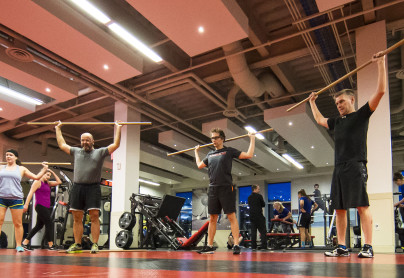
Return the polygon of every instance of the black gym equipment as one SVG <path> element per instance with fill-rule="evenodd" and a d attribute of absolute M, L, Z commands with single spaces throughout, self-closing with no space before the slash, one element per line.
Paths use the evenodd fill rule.
<path fill-rule="evenodd" d="M 171 247 L 176 250 L 180 248 L 188 248 L 196 246 L 203 236 L 207 234 L 208 222 L 201 229 L 190 238 L 186 238 L 186 233 L 175 220 L 178 218 L 182 207 L 185 201 L 185 198 L 170 195 L 166 195 L 162 198 L 153 196 L 133 193 L 130 198 L 131 204 L 131 213 L 127 212 L 123 213 L 119 220 L 119 225 L 123 230 L 119 232 L 115 240 L 117 246 L 124 249 L 128 249 L 133 241 L 133 235 L 132 230 L 136 223 L 137 213 L 139 216 L 139 223 L 142 223 L 139 228 L 140 241 L 139 248 L 149 248 L 154 249 L 161 246 L 164 241 Z M 143 225 L 143 218 L 145 221 L 145 225 Z"/>

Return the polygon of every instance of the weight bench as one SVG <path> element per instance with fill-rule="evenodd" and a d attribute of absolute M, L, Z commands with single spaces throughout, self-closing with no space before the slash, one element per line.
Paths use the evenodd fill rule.
<path fill-rule="evenodd" d="M 197 246 L 198 244 L 202 239 L 205 235 L 205 244 L 206 246 L 207 234 L 209 223 L 209 221 L 206 221 L 202 227 L 195 233 L 189 238 L 183 237 L 177 237 L 177 240 L 180 244 L 180 249 L 190 249 Z"/>
<path fill-rule="evenodd" d="M 281 228 L 282 232 L 272 232 L 273 229 L 275 225 L 271 225 L 271 227 L 268 233 L 266 234 L 268 242 L 268 247 L 275 249 L 290 248 L 297 246 L 295 245 L 301 246 L 300 238 L 300 234 L 295 232 L 293 228 L 293 223 L 288 221 L 284 221 L 280 219 L 271 219 L 271 222 L 274 223 L 278 222 L 278 223 L 282 224 Z M 284 225 L 291 225 L 291 232 L 284 232 L 285 228 L 283 227 L 287 227 Z M 315 236 L 311 236 L 311 240 L 314 247 L 313 241 L 313 238 L 315 238 Z"/>

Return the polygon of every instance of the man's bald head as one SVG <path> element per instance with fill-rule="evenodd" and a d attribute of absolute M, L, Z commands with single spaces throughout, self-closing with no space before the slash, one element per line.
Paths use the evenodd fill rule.
<path fill-rule="evenodd" d="M 94 141 L 92 134 L 88 133 L 83 133 L 81 136 L 81 145 L 83 149 L 87 152 L 91 151 L 93 149 Z"/>

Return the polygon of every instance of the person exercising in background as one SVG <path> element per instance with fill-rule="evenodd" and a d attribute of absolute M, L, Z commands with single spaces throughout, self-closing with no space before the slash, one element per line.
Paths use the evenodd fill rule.
<path fill-rule="evenodd" d="M 204 254 L 214 254 L 213 242 L 216 231 L 216 226 L 219 214 L 221 214 L 222 209 L 229 219 L 231 226 L 231 230 L 235 244 L 233 248 L 233 254 L 240 254 L 239 237 L 239 227 L 235 212 L 236 212 L 236 193 L 233 185 L 231 172 L 232 166 L 232 162 L 234 158 L 243 159 L 248 159 L 253 157 L 255 145 L 255 134 L 249 132 L 250 144 L 247 152 L 241 152 L 233 148 L 224 146 L 225 136 L 224 131 L 218 128 L 211 129 L 211 139 L 215 150 L 210 151 L 202 162 L 200 158 L 199 153 L 199 145 L 195 147 L 195 151 L 196 163 L 199 169 L 208 167 L 209 182 L 208 201 L 208 212 L 210 215 L 208 233 L 208 245 L 203 247 L 199 253 Z"/>
<path fill-rule="evenodd" d="M 52 170 L 48 169 L 41 179 L 34 182 L 31 187 L 30 191 L 26 199 L 26 203 L 24 206 L 24 212 L 28 211 L 28 207 L 34 193 L 35 193 L 35 210 L 37 213 L 37 218 L 35 227 L 31 229 L 29 233 L 22 243 L 22 247 L 27 251 L 32 250 L 28 245 L 33 236 L 45 226 L 45 238 L 48 243 L 48 250 L 56 250 L 53 244 L 52 237 L 52 226 L 51 213 L 49 209 L 51 204 L 51 186 L 56 186 L 62 183 L 60 179 Z M 50 181 L 52 173 L 56 180 L 57 181 Z"/>
<path fill-rule="evenodd" d="M 311 221 L 311 215 L 314 210 L 318 207 L 318 205 L 308 197 L 304 189 L 302 189 L 298 191 L 299 207 L 299 216 L 297 224 L 297 226 L 299 229 L 301 240 L 301 245 L 304 249 L 306 246 L 306 242 L 308 239 L 310 247 L 314 246 L 312 245 L 311 236 L 309 232 Z"/>
<path fill-rule="evenodd" d="M 374 255 L 372 245 L 372 216 L 369 207 L 369 201 L 366 186 L 368 176 L 367 171 L 367 136 L 369 121 L 371 116 L 378 106 L 381 99 L 385 93 L 386 89 L 386 78 L 385 57 L 383 51 L 373 55 L 373 62 L 377 61 L 378 71 L 378 82 L 375 93 L 373 93 L 368 102 L 355 112 L 355 91 L 348 89 L 342 90 L 334 95 L 335 103 L 340 114 L 339 118 L 325 118 L 320 112 L 315 102 L 318 96 L 314 93 L 311 94 L 309 101 L 314 118 L 319 125 L 334 131 L 335 147 L 335 166 L 333 174 L 330 198 L 331 196 L 332 205 L 336 211 L 336 222 L 338 243 L 338 247 L 331 252 L 325 252 L 325 256 L 337 257 L 342 256 L 349 256 L 349 252 L 345 243 L 347 220 L 347 210 L 350 208 L 357 208 L 360 216 L 362 228 L 365 238 L 365 243 L 358 255 L 361 258 L 372 258 Z"/>
<path fill-rule="evenodd" d="M 99 253 L 98 242 L 100 231 L 99 212 L 101 204 L 101 190 L 100 186 L 102 166 L 105 158 L 110 155 L 120 146 L 121 130 L 122 125 L 115 121 L 116 130 L 114 142 L 107 147 L 95 149 L 93 136 L 89 133 L 83 133 L 81 136 L 81 148 L 68 146 L 62 136 L 61 127 L 63 123 L 59 121 L 55 127 L 56 133 L 56 139 L 61 150 L 74 157 L 74 182 L 70 194 L 69 200 L 73 218 L 73 231 L 75 243 L 70 246 L 67 250 L 68 253 L 74 253 L 81 252 L 82 248 L 81 243 L 83 232 L 83 219 L 84 211 L 88 209 L 92 225 L 91 230 L 93 244 L 91 248 L 91 253 Z"/>
<path fill-rule="evenodd" d="M 396 207 L 401 215 L 402 221 L 404 221 L 404 185 L 403 187 L 404 182 L 404 178 L 403 176 L 400 172 L 396 172 L 395 174 L 394 172 L 393 180 L 395 184 L 396 184 L 398 188 L 401 187 L 401 194 L 402 192 L 401 199 L 400 201 L 394 203 L 394 207 Z"/>

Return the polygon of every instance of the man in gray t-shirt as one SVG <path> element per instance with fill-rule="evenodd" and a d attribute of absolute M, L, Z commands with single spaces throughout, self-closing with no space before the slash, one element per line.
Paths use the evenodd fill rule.
<path fill-rule="evenodd" d="M 73 225 L 73 230 L 75 242 L 67 251 L 69 253 L 76 253 L 82 251 L 81 242 L 83 231 L 83 222 L 84 211 L 88 210 L 91 222 L 91 232 L 94 244 L 91 249 L 91 253 L 98 253 L 98 241 L 100 232 L 99 211 L 101 203 L 101 193 L 100 184 L 102 167 L 105 157 L 113 153 L 120 146 L 121 130 L 122 125 L 116 122 L 116 132 L 114 142 L 107 147 L 94 149 L 94 141 L 93 136 L 89 133 L 83 133 L 81 136 L 81 148 L 76 147 L 72 147 L 66 144 L 61 131 L 62 121 L 55 126 L 56 132 L 56 139 L 61 150 L 74 157 L 74 183 L 70 192 L 69 200 L 74 222 Z"/>

